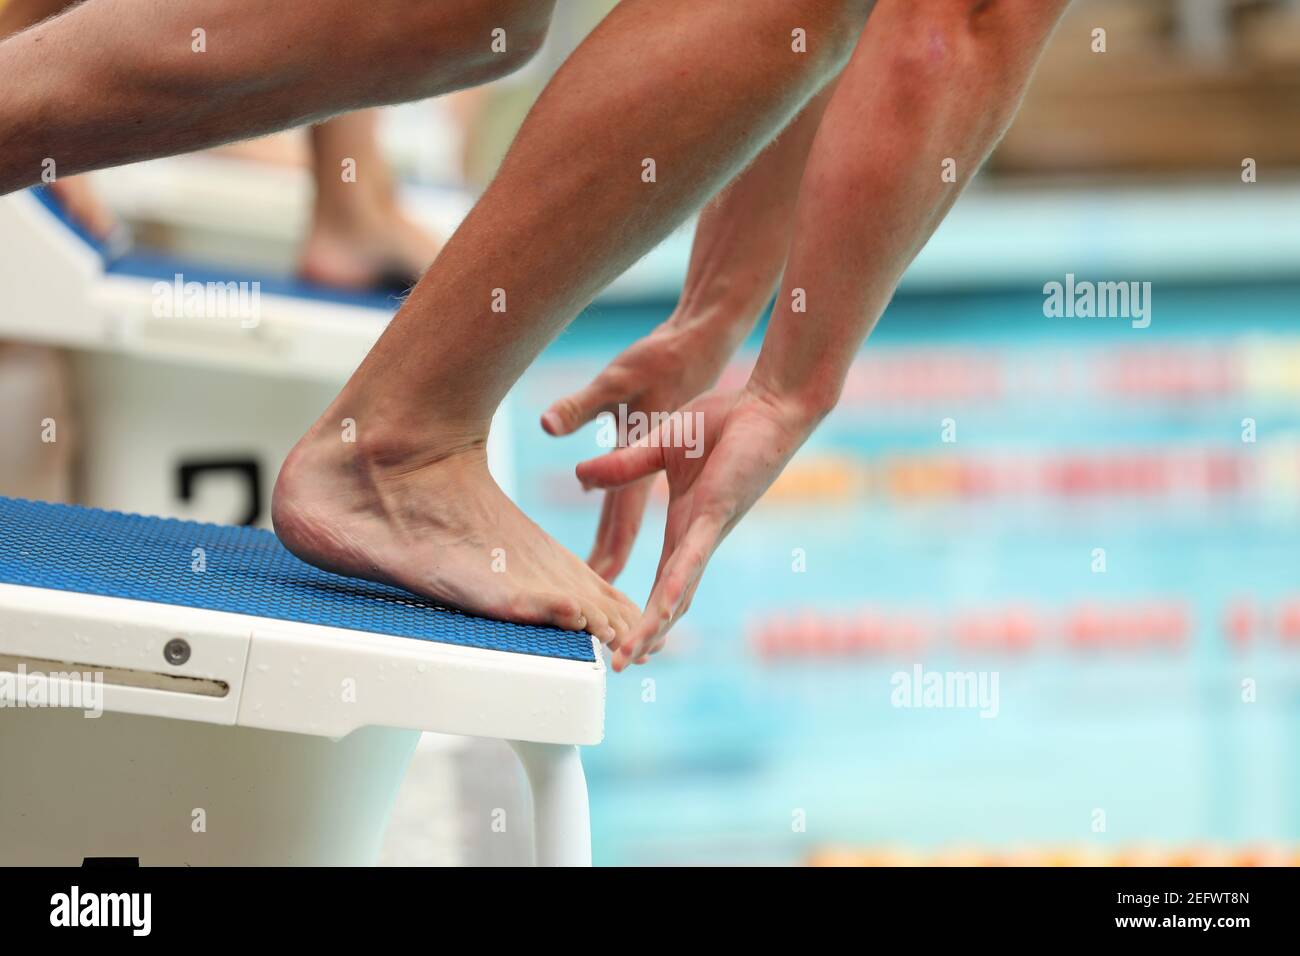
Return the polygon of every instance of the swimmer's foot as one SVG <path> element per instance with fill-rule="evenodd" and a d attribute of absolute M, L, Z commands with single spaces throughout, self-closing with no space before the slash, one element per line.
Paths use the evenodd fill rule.
<path fill-rule="evenodd" d="M 342 440 L 341 430 L 316 424 L 290 454 L 279 475 L 273 498 L 273 520 L 278 537 L 291 552 L 311 564 L 342 574 L 393 584 L 474 614 L 505 620 L 587 631 L 615 648 L 640 618 L 638 607 L 533 523 L 504 494 L 489 475 L 483 442 L 462 443 L 455 449 L 412 458 Z"/>
<path fill-rule="evenodd" d="M 302 278 L 332 287 L 353 290 L 370 289 L 391 276 L 408 277 L 412 285 L 435 258 L 443 243 L 404 215 L 396 205 L 385 202 L 364 201 L 360 208 L 323 215 L 317 211 L 302 251 L 299 272 Z"/>

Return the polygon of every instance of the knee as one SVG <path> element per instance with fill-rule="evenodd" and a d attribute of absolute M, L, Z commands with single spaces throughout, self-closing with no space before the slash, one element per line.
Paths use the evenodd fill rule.
<path fill-rule="evenodd" d="M 935 33 L 954 38 L 1038 33 L 1055 23 L 1069 6 L 1070 0 L 880 0 L 880 11 L 876 18 L 884 25 L 900 26 L 905 25 Z"/>
<path fill-rule="evenodd" d="M 514 72 L 536 56 L 551 25 L 551 13 L 556 0 L 478 0 L 469 5 L 455 32 L 454 48 L 447 50 L 447 30 L 429 30 L 429 67 L 439 74 L 443 70 L 437 63 L 438 57 L 450 55 L 456 71 L 456 87 L 488 82 Z"/>
<path fill-rule="evenodd" d="M 384 28 L 382 96 L 390 100 L 422 98 L 500 78 L 520 68 L 538 52 L 547 33 L 555 0 L 479 0 L 450 4 L 420 0 L 409 5 L 410 15 Z"/>
<path fill-rule="evenodd" d="M 952 84 L 954 71 L 982 73 L 1036 52 L 1045 36 L 1068 5 L 1069 0 L 881 0 L 870 29 L 878 28 L 890 35 L 890 71 L 915 83 Z"/>
<path fill-rule="evenodd" d="M 808 40 L 807 48 L 809 64 L 820 73 L 833 73 L 843 66 L 851 55 L 877 0 L 798 0 L 785 7 L 781 14 L 806 31 Z"/>
<path fill-rule="evenodd" d="M 493 51 L 498 63 L 499 75 L 505 75 L 518 69 L 532 59 L 541 48 L 549 29 L 555 0 L 490 0 L 488 15 L 494 24 L 490 32 L 493 42 Z"/>

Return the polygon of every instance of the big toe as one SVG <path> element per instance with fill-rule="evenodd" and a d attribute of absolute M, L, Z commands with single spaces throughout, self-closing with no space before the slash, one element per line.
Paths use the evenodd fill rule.
<path fill-rule="evenodd" d="M 580 601 L 570 595 L 542 593 L 528 596 L 527 601 L 535 606 L 543 618 L 544 622 L 563 629 L 578 631 L 586 629 L 588 621 Z"/>

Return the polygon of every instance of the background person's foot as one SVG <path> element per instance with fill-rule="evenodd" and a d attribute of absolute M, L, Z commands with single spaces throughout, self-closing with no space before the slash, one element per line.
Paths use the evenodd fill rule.
<path fill-rule="evenodd" d="M 479 443 L 444 455 L 428 454 L 421 460 L 401 460 L 341 439 L 318 423 L 291 453 L 282 468 L 273 495 L 273 521 L 280 540 L 293 554 L 325 570 L 395 585 L 472 613 L 509 621 L 587 631 L 614 648 L 641 618 L 637 606 L 534 524 L 498 487 L 488 472 L 483 446 Z"/>
<path fill-rule="evenodd" d="M 359 290 L 371 288 L 387 278 L 397 276 L 413 284 L 434 259 L 441 247 L 441 241 L 408 218 L 395 207 L 367 209 L 342 221 L 316 217 L 305 240 L 300 261 L 299 273 L 302 279 L 337 288 Z"/>

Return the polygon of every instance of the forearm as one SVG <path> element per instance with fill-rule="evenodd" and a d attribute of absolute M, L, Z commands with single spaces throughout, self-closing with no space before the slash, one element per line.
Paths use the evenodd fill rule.
<path fill-rule="evenodd" d="M 783 287 L 754 375 L 754 385 L 773 394 L 797 397 L 815 418 L 829 410 L 838 398 L 854 354 L 884 310 L 902 274 L 995 145 L 1012 118 L 1045 43 L 1067 0 L 881 0 L 843 75 L 818 132 L 801 186 L 794 239 Z M 793 310 L 798 290 L 807 314 Z"/>
<path fill-rule="evenodd" d="M 727 342 L 732 350 L 748 335 L 776 288 L 789 251 L 800 182 L 813 140 L 834 88 L 834 80 L 808 103 L 802 112 L 759 157 L 703 209 L 699 217 L 683 291 L 669 323 L 686 327 L 701 327 Z"/>

